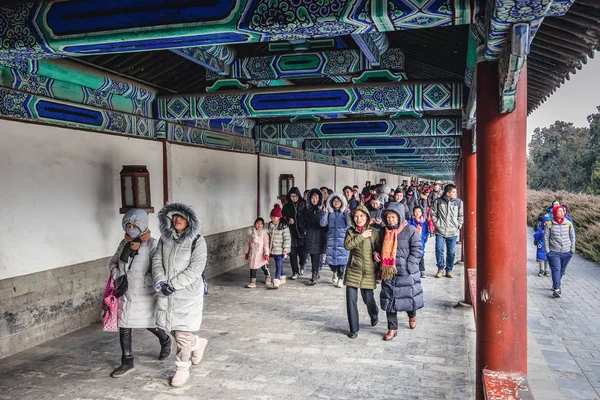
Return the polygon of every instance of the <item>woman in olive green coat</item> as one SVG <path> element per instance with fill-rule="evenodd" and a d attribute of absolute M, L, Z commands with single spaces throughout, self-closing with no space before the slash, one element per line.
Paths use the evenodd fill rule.
<path fill-rule="evenodd" d="M 371 322 L 371 326 L 377 325 L 379 309 L 375 300 L 373 291 L 376 286 L 376 264 L 374 260 L 375 243 L 377 243 L 379 235 L 377 231 L 370 228 L 370 214 L 366 207 L 360 205 L 350 213 L 351 227 L 347 230 L 344 243 L 345 248 L 350 251 L 349 259 L 344 282 L 346 286 L 346 298 L 347 312 L 350 330 L 348 337 L 353 339 L 357 337 L 359 328 L 359 317 L 357 305 L 359 288 L 362 298 L 367 307 Z"/>

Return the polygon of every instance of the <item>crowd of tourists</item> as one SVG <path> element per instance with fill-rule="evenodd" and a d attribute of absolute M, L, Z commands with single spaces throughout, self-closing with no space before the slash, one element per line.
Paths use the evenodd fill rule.
<path fill-rule="evenodd" d="M 410 329 L 417 328 L 417 311 L 425 305 L 421 280 L 426 277 L 423 257 L 426 241 L 435 235 L 437 268 L 435 276 L 452 278 L 456 240 L 463 221 L 463 207 L 454 185 L 448 184 L 444 189 L 437 183 L 392 187 L 385 184 L 366 186 L 361 192 L 357 186 L 345 186 L 340 194 L 326 187 L 316 188 L 301 193 L 297 187 L 291 188 L 285 199 L 271 210 L 269 223 L 258 217 L 245 242 L 245 257 L 249 264 L 250 278 L 247 288 L 257 288 L 257 270 L 263 270 L 265 287 L 276 290 L 287 281 L 282 262 L 289 257 L 291 268 L 290 280 L 295 280 L 306 273 L 306 266 L 310 263 L 310 285 L 318 284 L 323 265 L 327 264 L 333 272 L 332 282 L 335 288 L 346 288 L 346 300 L 349 328 L 348 337 L 357 338 L 359 330 L 358 291 L 366 305 L 372 327 L 379 323 L 379 308 L 386 312 L 388 332 L 382 338 L 387 341 L 396 337 L 399 328 L 398 312 L 406 312 Z M 201 235 L 197 216 L 189 206 L 173 202 L 159 211 L 160 239 L 153 238 L 149 228 L 149 216 L 144 210 L 134 209 L 126 213 L 122 221 L 124 236 L 110 262 L 110 274 L 115 296 L 118 300 L 118 328 L 122 353 L 121 365 L 111 373 L 114 378 L 122 377 L 134 370 L 132 329 L 146 328 L 157 337 L 160 345 L 159 360 L 170 357 L 173 340 L 176 345 L 176 371 L 171 380 L 171 386 L 183 386 L 189 377 L 191 365 L 201 362 L 208 341 L 195 335 L 201 326 L 205 283 L 204 273 L 207 257 L 206 241 Z M 373 290 L 380 282 L 381 287 L 379 307 Z M 269 265 L 272 259 L 274 266 L 273 275 Z"/>
<path fill-rule="evenodd" d="M 575 251 L 576 239 L 575 227 L 572 219 L 568 211 L 568 206 L 562 203 L 558 200 L 554 200 L 552 205 L 539 214 L 537 221 L 534 228 L 534 243 L 536 246 L 536 258 L 539 268 L 538 277 L 552 277 L 552 295 L 556 298 L 561 298 L 562 294 L 562 279 L 566 272 L 567 267 Z"/>

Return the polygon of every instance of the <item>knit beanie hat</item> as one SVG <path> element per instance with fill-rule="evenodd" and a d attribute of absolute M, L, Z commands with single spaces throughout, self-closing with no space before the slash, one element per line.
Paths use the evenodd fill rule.
<path fill-rule="evenodd" d="M 282 218 L 282 210 L 280 205 L 279 204 L 275 204 L 273 209 L 270 214 L 270 217 L 275 217 Z"/>

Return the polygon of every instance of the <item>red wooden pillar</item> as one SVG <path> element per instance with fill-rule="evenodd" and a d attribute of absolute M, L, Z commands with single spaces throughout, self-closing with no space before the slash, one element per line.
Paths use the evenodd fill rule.
<path fill-rule="evenodd" d="M 523 68 L 518 85 L 516 108 L 514 112 L 506 114 L 499 113 L 498 63 L 478 63 L 477 70 L 477 258 L 476 380 L 477 384 L 477 399 L 484 399 L 482 372 L 485 368 L 497 371 L 527 373 L 527 320 L 526 189 L 527 65 Z"/>
<path fill-rule="evenodd" d="M 470 289 L 468 270 L 477 268 L 476 241 L 476 236 L 477 232 L 476 225 L 476 212 L 477 186 L 476 163 L 477 157 L 475 152 L 473 152 L 473 131 L 464 129 L 462 137 L 463 183 L 463 190 L 460 195 L 464 203 L 463 245 L 464 253 L 464 263 L 465 271 L 464 276 L 465 282 L 465 303 L 472 304 Z"/>

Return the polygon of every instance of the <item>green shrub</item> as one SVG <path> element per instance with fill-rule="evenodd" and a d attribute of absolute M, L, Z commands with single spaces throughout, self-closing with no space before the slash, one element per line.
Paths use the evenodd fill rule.
<path fill-rule="evenodd" d="M 528 190 L 527 213 L 527 220 L 529 225 L 533 226 L 539 214 L 548 207 L 549 207 L 554 199 L 558 199 L 569 207 L 569 212 L 574 222 L 576 228 L 577 240 L 576 246 L 578 251 L 586 258 L 600 263 L 600 196 L 581 194 L 562 191 L 557 192 Z"/>

